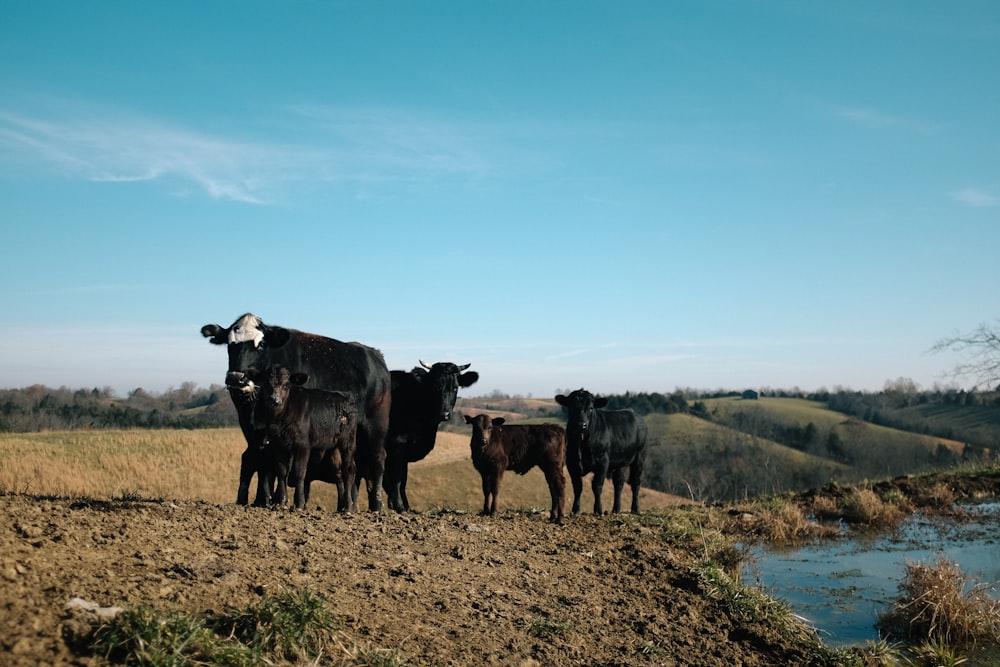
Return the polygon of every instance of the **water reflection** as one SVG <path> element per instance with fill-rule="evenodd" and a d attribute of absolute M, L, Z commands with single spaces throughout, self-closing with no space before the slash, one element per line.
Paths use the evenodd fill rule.
<path fill-rule="evenodd" d="M 997 597 L 1000 583 L 1000 503 L 990 503 L 968 508 L 977 518 L 958 522 L 914 514 L 893 534 L 826 542 L 791 550 L 778 550 L 760 547 L 749 550 L 752 557 L 744 566 L 743 579 L 748 583 L 755 583 L 772 596 L 787 603 L 793 612 L 804 617 L 819 630 L 827 644 L 834 646 L 860 645 L 879 638 L 874 625 L 879 614 L 889 608 L 895 599 L 908 562 L 933 562 L 942 557 L 957 563 L 969 580 L 989 585 L 992 596 Z"/>

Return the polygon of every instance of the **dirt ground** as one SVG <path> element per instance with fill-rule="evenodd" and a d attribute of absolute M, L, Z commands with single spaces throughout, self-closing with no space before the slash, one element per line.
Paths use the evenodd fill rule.
<path fill-rule="evenodd" d="M 98 658 L 75 654 L 64 638 L 80 631 L 64 605 L 75 596 L 102 606 L 128 606 L 146 603 L 162 608 L 218 614 L 253 602 L 264 592 L 292 586 L 322 593 L 359 644 L 398 650 L 408 665 L 771 665 L 806 664 L 797 649 L 782 644 L 769 627 L 740 621 L 721 603 L 708 598 L 685 564 L 689 556 L 666 549 L 650 529 L 605 517 L 578 516 L 559 526 L 549 524 L 543 514 L 506 513 L 493 519 L 471 514 L 401 515 L 360 513 L 345 517 L 315 508 L 300 512 L 185 502 L 52 500 L 11 494 L 0 499 L 0 652 L 6 665 L 102 664 Z"/>
<path fill-rule="evenodd" d="M 773 626 L 745 619 L 711 594 L 691 569 L 697 548 L 669 547 L 648 524 L 611 517 L 576 516 L 559 526 L 548 523 L 545 513 L 503 512 L 493 519 L 470 513 L 370 514 L 338 515 L 317 507 L 298 512 L 187 501 L 73 500 L 7 494 L 0 497 L 0 660 L 4 665 L 102 665 L 101 658 L 75 652 L 67 640 L 80 634 L 80 614 L 67 612 L 64 605 L 75 596 L 102 606 L 128 607 L 142 603 L 194 613 L 218 614 L 250 604 L 266 592 L 288 587 L 322 593 L 356 642 L 370 648 L 397 649 L 407 665 L 697 665 L 706 666 L 815 664 L 815 659 L 777 635 Z M 995 478 L 980 491 L 996 493 L 999 481 Z"/>

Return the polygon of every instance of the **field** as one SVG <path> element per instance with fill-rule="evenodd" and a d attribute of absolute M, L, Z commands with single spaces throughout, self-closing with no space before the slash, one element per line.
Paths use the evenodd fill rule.
<path fill-rule="evenodd" d="M 559 526 L 548 524 L 543 477 L 505 478 L 499 517 L 480 517 L 481 491 L 469 459 L 467 435 L 442 434 L 441 445 L 411 472 L 411 500 L 418 513 L 335 515 L 327 488 L 303 511 L 239 507 L 233 504 L 241 439 L 237 430 L 42 433 L 0 436 L 0 651 L 9 665 L 104 664 L 80 645 L 95 621 L 82 612 L 67 612 L 63 607 L 75 596 L 104 607 L 146 606 L 211 618 L 280 590 L 308 590 L 325 596 L 347 638 L 339 654 L 324 655 L 317 664 L 373 664 L 456 665 L 732 665 L 811 664 L 822 652 L 805 630 L 786 632 L 772 622 L 732 607 L 728 602 L 730 579 L 705 559 L 718 548 L 713 531 L 693 525 L 677 499 L 654 493 L 643 499 L 650 510 L 640 518 L 580 515 Z M 371 656 L 391 657 L 395 662 L 376 663 Z"/>
<path fill-rule="evenodd" d="M 957 454 L 961 454 L 964 447 L 962 442 L 941 438 L 922 435 L 868 423 L 855 419 L 846 418 L 840 413 L 828 410 L 823 403 L 804 399 L 788 398 L 769 398 L 752 401 L 744 401 L 738 398 L 712 399 L 705 401 L 709 411 L 731 412 L 758 409 L 769 414 L 785 423 L 791 423 L 803 426 L 810 422 L 823 431 L 834 431 L 845 441 L 869 441 L 891 446 L 898 443 L 907 443 L 914 442 L 932 451 L 942 444 Z"/>
<path fill-rule="evenodd" d="M 235 503 L 240 456 L 246 444 L 238 429 L 85 431 L 0 434 L 0 492 L 63 496 L 79 496 L 104 500 L 126 497 L 200 500 L 215 504 Z M 478 511 L 482 506 L 481 481 L 471 462 L 468 434 L 441 432 L 436 447 L 426 459 L 411 466 L 408 496 L 415 511 Z M 523 476 L 506 474 L 501 492 L 502 506 L 529 510 L 549 508 L 550 502 L 543 474 L 536 469 Z M 334 486 L 317 482 L 312 491 L 311 504 L 330 509 L 336 507 L 336 492 Z M 683 499 L 644 489 L 639 498 L 646 508 L 683 504 Z M 605 504 L 610 503 L 610 483 L 605 487 Z"/>
<path fill-rule="evenodd" d="M 505 478 L 498 517 L 478 516 L 482 492 L 468 456 L 468 435 L 443 433 L 432 455 L 412 468 L 409 494 L 416 513 L 335 515 L 331 486 L 319 484 L 306 511 L 234 505 L 241 436 L 235 428 L 210 431 L 126 431 L 0 435 L 0 655 L 5 665 L 106 664 L 104 656 L 88 647 L 98 621 L 93 611 L 65 609 L 74 597 L 105 608 L 151 609 L 208 623 L 283 592 L 319 594 L 336 619 L 337 639 L 309 657 L 269 656 L 271 664 L 390 665 L 814 665 L 861 664 L 855 655 L 829 650 L 778 603 L 738 582 L 734 526 L 758 531 L 764 505 L 709 508 L 663 494 L 645 494 L 642 516 L 570 516 L 561 527 L 547 522 L 548 501 L 542 475 Z M 976 494 L 996 494 L 1000 483 L 995 471 Z M 788 501 L 766 504 L 788 515 Z M 796 531 L 807 523 L 798 512 Z M 190 664 L 167 659 L 155 664 Z"/>

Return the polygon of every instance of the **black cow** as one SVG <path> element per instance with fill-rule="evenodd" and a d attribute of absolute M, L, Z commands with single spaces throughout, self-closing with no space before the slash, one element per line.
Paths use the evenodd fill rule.
<path fill-rule="evenodd" d="M 595 497 L 594 513 L 603 514 L 601 495 L 606 477 L 610 476 L 614 486 L 614 513 L 621 511 L 621 495 L 627 469 L 629 483 L 632 493 L 631 513 L 639 513 L 639 494 L 647 444 L 647 429 L 645 421 L 631 410 L 599 410 L 607 404 L 607 398 L 597 398 L 582 388 L 566 396 L 557 394 L 556 401 L 567 409 L 567 465 L 574 491 L 573 514 L 579 513 L 583 475 L 593 471 L 592 488 Z"/>
<path fill-rule="evenodd" d="M 562 522 L 565 490 L 565 479 L 563 470 L 566 453 L 566 433 L 561 427 L 552 424 L 504 425 L 505 420 L 499 417 L 491 419 L 488 415 L 482 414 L 475 417 L 464 416 L 465 422 L 473 427 L 470 444 L 473 463 L 481 475 L 484 498 L 483 515 L 495 515 L 498 508 L 498 495 L 504 472 L 510 470 L 523 475 L 536 466 L 542 469 L 549 487 L 551 499 L 550 521 L 557 523 Z"/>
<path fill-rule="evenodd" d="M 344 392 L 302 387 L 309 380 L 305 373 L 294 373 L 279 365 L 273 365 L 267 373 L 262 373 L 253 368 L 246 370 L 246 377 L 260 387 L 260 394 L 256 402 L 254 418 L 255 425 L 267 430 L 266 451 L 272 464 L 277 483 L 275 503 L 284 504 L 286 479 L 295 487 L 294 503 L 296 508 L 303 509 L 307 501 L 307 468 L 326 460 L 335 472 L 338 494 L 337 511 L 344 512 L 351 510 L 356 466 L 355 457 L 357 422 L 357 408 L 353 395 Z M 259 476 L 267 483 L 268 473 Z"/>
<path fill-rule="evenodd" d="M 213 344 L 228 345 L 229 366 L 226 378 L 248 445 L 242 457 L 237 504 L 247 504 L 250 481 L 264 463 L 263 448 L 266 432 L 253 426 L 252 417 L 257 386 L 245 376 L 248 368 L 267 369 L 276 363 L 309 375 L 308 387 L 347 392 L 354 395 L 358 403 L 357 432 L 357 464 L 366 477 L 370 510 L 381 511 L 381 489 L 385 463 L 385 437 L 388 431 L 391 400 L 391 378 L 381 353 L 375 349 L 355 342 L 347 343 L 315 334 L 265 324 L 259 317 L 249 313 L 242 316 L 230 327 L 225 329 L 216 324 L 205 325 L 201 331 Z M 255 504 L 267 504 L 270 499 L 270 490 L 259 479 Z"/>
<path fill-rule="evenodd" d="M 384 481 L 389 506 L 399 512 L 409 511 L 409 505 L 406 492 L 408 464 L 424 459 L 434 447 L 439 424 L 450 419 L 460 387 L 469 387 L 478 380 L 478 372 L 464 372 L 471 364 L 459 366 L 449 362 L 439 362 L 429 366 L 421 360 L 421 366 L 409 371 L 391 370 L 392 390 L 392 402 L 389 424 L 389 434 L 386 440 L 387 457 Z"/>

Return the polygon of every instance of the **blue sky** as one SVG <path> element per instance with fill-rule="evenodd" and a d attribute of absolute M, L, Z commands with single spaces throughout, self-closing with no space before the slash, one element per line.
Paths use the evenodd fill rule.
<path fill-rule="evenodd" d="M 198 333 L 206 322 L 227 326 L 248 310 L 267 322 L 378 346 L 392 368 L 411 368 L 420 360 L 471 363 L 482 377 L 464 396 L 500 391 L 542 397 L 581 386 L 597 393 L 755 387 L 881 389 L 887 380 L 909 377 L 924 387 L 949 383 L 954 356 L 927 353 L 937 339 L 997 318 L 996 267 L 1000 238 L 1000 5 L 994 2 L 634 1 L 262 1 L 65 3 L 6 0 L 0 25 L 0 320 L 0 386 L 111 387 L 119 392 L 222 383 L 227 357 Z"/>

